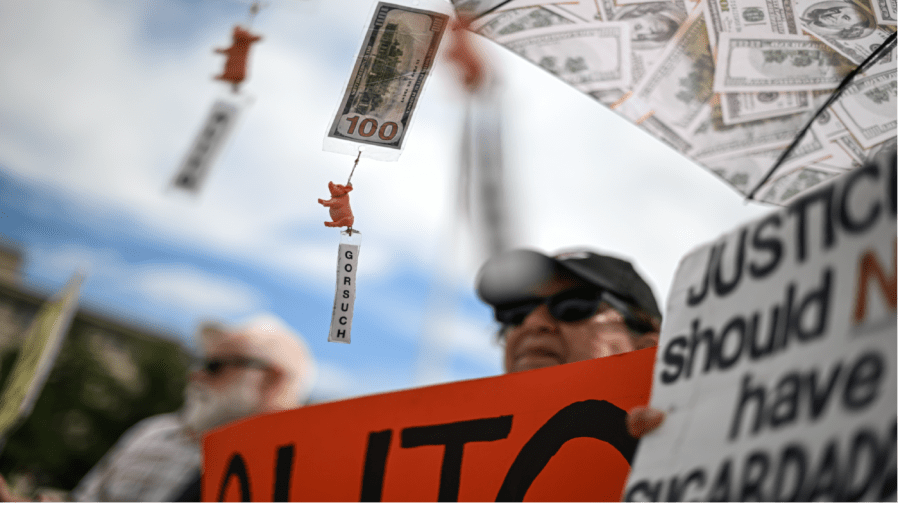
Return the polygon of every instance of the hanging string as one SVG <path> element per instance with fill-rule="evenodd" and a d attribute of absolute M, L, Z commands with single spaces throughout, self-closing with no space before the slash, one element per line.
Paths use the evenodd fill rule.
<path fill-rule="evenodd" d="M 362 150 L 360 149 L 357 157 L 354 162 L 353 167 L 350 174 L 346 185 L 349 186 L 351 185 L 351 179 L 358 164 L 362 153 Z"/>
<path fill-rule="evenodd" d="M 357 157 L 354 162 L 353 167 L 351 171 L 347 180 L 346 186 L 351 187 L 351 180 L 355 170 L 358 165 L 362 152 L 362 148 L 359 148 Z M 354 230 L 351 226 L 347 226 L 347 231 L 350 237 L 352 236 L 353 232 L 357 232 L 357 230 Z"/>
<path fill-rule="evenodd" d="M 262 8 L 266 7 L 269 5 L 267 2 L 263 3 L 258 0 L 254 0 L 250 7 L 249 14 L 246 25 L 246 29 L 249 30 L 250 29 L 255 18 L 258 14 Z"/>
<path fill-rule="evenodd" d="M 867 67 L 875 63 L 884 56 L 891 50 L 896 38 L 896 33 L 892 33 L 881 45 L 858 66 L 853 70 L 842 80 L 837 88 L 827 100 L 816 112 L 810 120 L 798 134 L 786 150 L 783 151 L 777 160 L 767 172 L 762 179 L 747 196 L 747 200 L 753 200 L 756 193 L 772 176 L 784 161 L 793 151 L 802 140 L 814 121 L 840 97 L 843 92 L 857 75 L 863 71 Z"/>

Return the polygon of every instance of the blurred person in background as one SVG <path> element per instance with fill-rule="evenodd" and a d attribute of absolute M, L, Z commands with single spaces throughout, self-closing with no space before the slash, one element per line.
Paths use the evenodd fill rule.
<path fill-rule="evenodd" d="M 118 502 L 169 501 L 178 497 L 192 486 L 196 486 L 196 500 L 199 500 L 198 487 L 201 471 L 201 438 L 206 432 L 242 418 L 264 413 L 300 407 L 308 397 L 315 375 L 315 365 L 308 347 L 302 337 L 274 315 L 262 314 L 235 328 L 209 323 L 202 325 L 198 333 L 204 358 L 188 378 L 184 404 L 180 411 L 150 417 L 131 427 L 69 495 L 72 501 L 113 501 Z M 0 476 L 0 498 L 4 501 L 23 501 L 22 497 L 13 496 Z"/>
<path fill-rule="evenodd" d="M 650 287 L 628 261 L 586 250 L 570 251 L 551 256 L 533 250 L 519 249 L 498 254 L 488 260 L 478 273 L 477 295 L 492 307 L 496 319 L 501 325 L 497 338 L 504 344 L 504 369 L 507 374 L 608 356 L 657 346 L 662 316 Z M 639 407 L 632 410 L 627 417 L 627 431 L 637 439 L 657 426 L 663 421 L 663 413 L 655 409 Z"/>

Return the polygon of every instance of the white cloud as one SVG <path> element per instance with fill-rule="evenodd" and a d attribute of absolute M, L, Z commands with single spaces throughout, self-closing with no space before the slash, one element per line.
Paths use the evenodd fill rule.
<path fill-rule="evenodd" d="M 27 252 L 28 269 L 41 272 L 52 282 L 63 283 L 77 270 L 85 272 L 85 290 L 92 284 L 111 286 L 121 295 L 135 301 L 142 300 L 157 308 L 152 312 L 147 305 L 147 315 L 158 315 L 173 312 L 198 317 L 232 318 L 254 312 L 265 305 L 264 296 L 256 289 L 240 281 L 202 271 L 192 266 L 174 263 L 162 264 L 145 263 L 137 264 L 127 262 L 118 251 L 107 249 L 96 249 L 74 245 L 67 245 L 57 248 L 31 247 Z"/>
<path fill-rule="evenodd" d="M 133 273 L 134 289 L 140 292 L 147 298 L 156 303 L 169 306 L 188 308 L 197 313 L 204 314 L 225 314 L 246 313 L 257 309 L 263 305 L 263 297 L 257 290 L 241 282 L 209 274 L 190 266 L 165 264 L 167 265 L 143 265 Z"/>
<path fill-rule="evenodd" d="M 125 215 L 168 240 L 240 257 L 300 277 L 321 277 L 330 270 L 334 253 L 322 254 L 323 242 L 306 238 L 284 239 L 286 229 L 322 226 L 328 212 L 316 199 L 327 196 L 327 182 L 346 178 L 352 158 L 320 151 L 327 120 L 342 92 L 332 83 L 345 80 L 348 70 L 319 48 L 286 44 L 307 9 L 287 9 L 271 19 L 275 33 L 268 33 L 251 55 L 251 78 L 243 87 L 256 97 L 210 176 L 202 194 L 196 200 L 163 191 L 216 96 L 224 89 L 209 78 L 224 61 L 211 48 L 227 44 L 229 25 L 202 27 L 203 32 L 180 45 L 145 43 L 140 39 L 140 6 L 127 7 L 119 3 L 31 2 L 6 8 L 0 21 L 4 40 L 20 50 L 0 53 L 0 67 L 18 69 L 0 82 L 3 116 L 23 121 L 0 131 L 0 161 L 14 170 L 90 205 L 84 220 L 97 220 L 108 214 Z M 354 178 L 356 192 L 352 195 L 357 225 L 367 236 L 378 237 L 383 248 L 365 247 L 367 274 L 389 275 L 395 266 L 394 251 L 406 251 L 405 260 L 424 264 L 444 206 L 447 168 L 455 144 L 445 145 L 442 132 L 429 131 L 418 117 L 411 136 L 417 150 L 407 149 L 404 163 L 383 163 L 364 160 Z M 346 45 L 348 38 L 317 21 L 312 28 L 324 38 L 319 43 Z M 423 103 L 416 116 L 447 116 L 445 106 Z M 364 12 L 346 18 L 347 9 L 339 16 L 342 23 L 363 23 Z M 333 24 L 336 10 L 321 9 L 324 18 Z M 306 256 L 327 262 L 305 262 Z"/>
<path fill-rule="evenodd" d="M 322 227 L 328 213 L 316 200 L 327 197 L 327 181 L 344 181 L 352 165 L 352 157 L 321 151 L 322 137 L 342 92 L 369 11 L 354 0 L 322 0 L 312 9 L 278 1 L 260 15 L 255 27 L 266 38 L 253 49 L 249 79 L 243 89 L 255 98 L 196 200 L 163 191 L 215 98 L 227 90 L 211 80 L 224 61 L 211 49 L 226 46 L 233 21 L 223 15 L 198 22 L 186 22 L 196 5 L 154 0 L 148 2 L 36 0 L 0 3 L 0 127 L 0 164 L 79 203 L 79 221 L 104 223 L 116 215 L 149 239 L 239 261 L 313 287 L 326 298 L 332 295 L 339 232 Z M 505 80 L 504 140 L 513 236 L 516 243 L 550 251 L 579 244 L 633 258 L 663 303 L 679 258 L 697 244 L 767 210 L 743 204 L 739 195 L 702 169 L 545 72 L 505 50 L 485 42 Z M 362 160 L 353 178 L 352 204 L 363 239 L 358 282 L 370 285 L 411 272 L 448 271 L 450 289 L 470 289 L 480 261 L 468 237 L 451 234 L 450 226 L 463 103 L 444 60 L 438 64 L 420 100 L 404 153 L 397 164 Z M 151 300 L 184 304 L 199 312 L 234 311 L 241 305 L 262 304 L 262 293 L 223 275 L 160 265 L 136 268 L 114 251 L 43 251 L 42 265 L 57 272 L 85 259 L 103 274 Z M 456 323 L 432 340 L 433 345 L 484 363 L 494 358 L 479 323 L 453 316 Z M 389 324 L 421 319 L 425 300 L 391 301 L 372 295 L 371 303 Z M 184 32 L 165 40 L 147 38 L 146 15 L 163 4 Z"/>

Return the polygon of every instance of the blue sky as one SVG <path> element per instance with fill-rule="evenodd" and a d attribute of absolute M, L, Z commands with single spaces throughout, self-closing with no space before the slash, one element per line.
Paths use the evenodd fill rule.
<path fill-rule="evenodd" d="M 213 79 L 225 60 L 212 49 L 229 45 L 232 26 L 245 21 L 248 1 L 0 0 L 0 161 L 0 235 L 25 250 L 24 284 L 48 293 L 59 289 L 78 267 L 88 272 L 81 302 L 91 309 L 158 329 L 190 346 L 195 325 L 206 318 L 234 322 L 260 311 L 273 311 L 306 336 L 321 366 L 316 396 L 338 398 L 500 373 L 501 350 L 492 340 L 491 312 L 473 297 L 473 279 L 483 258 L 469 229 L 457 225 L 453 207 L 464 101 L 454 69 L 441 57 L 421 96 L 402 156 L 394 164 L 363 159 L 353 177 L 352 206 L 363 238 L 351 345 L 327 343 L 339 233 L 322 225 L 328 212 L 315 201 L 328 196 L 327 181 L 345 181 L 354 160 L 322 149 L 322 138 L 340 100 L 373 0 L 271 0 L 252 28 L 265 38 L 251 52 L 249 76 L 241 91 L 254 97 L 197 199 L 165 189 L 214 100 L 230 91 Z M 770 209 L 760 204 L 748 203 L 717 178 L 547 73 L 488 41 L 477 43 L 502 81 L 503 138 L 513 243 L 549 251 L 580 245 L 632 259 L 649 280 L 662 305 L 679 259 L 694 247 Z"/>
<path fill-rule="evenodd" d="M 124 322 L 150 328 L 192 344 L 189 339 L 198 321 L 205 317 L 236 321 L 263 309 L 278 314 L 306 336 L 328 331 L 332 300 L 313 287 L 284 279 L 277 270 L 262 268 L 215 251 L 196 250 L 153 236 L 124 215 L 104 216 L 54 190 L 37 186 L 0 170 L 0 199 L 4 204 L 0 216 L 0 236 L 26 249 L 23 276 L 31 287 L 47 293 L 56 290 L 79 267 L 89 274 L 82 288 L 82 306 Z M 426 299 L 434 288 L 428 272 L 400 269 L 392 275 L 359 288 L 360 297 L 374 292 L 374 300 L 363 298 L 356 309 L 353 331 L 355 338 L 349 346 L 311 341 L 317 359 L 325 364 L 318 396 L 323 398 L 405 388 L 418 381 L 413 364 L 424 351 L 415 336 L 423 330 L 423 312 L 406 311 L 401 306 L 414 306 Z M 444 357 L 442 381 L 448 378 L 471 378 L 498 373 L 498 363 L 451 352 Z M 456 310 L 488 326 L 489 310 L 465 291 L 459 290 Z M 351 386 L 345 382 L 351 375 L 361 381 Z M 406 364 L 390 370 L 391 363 Z"/>

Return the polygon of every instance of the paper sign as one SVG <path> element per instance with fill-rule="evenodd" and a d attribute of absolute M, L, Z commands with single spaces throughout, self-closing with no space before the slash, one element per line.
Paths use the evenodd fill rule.
<path fill-rule="evenodd" d="M 351 343 L 351 330 L 353 311 L 356 292 L 356 276 L 361 238 L 361 233 L 355 230 L 350 236 L 348 231 L 342 231 L 341 236 L 341 242 L 339 246 L 335 299 L 333 308 L 331 326 L 328 339 L 329 342 L 336 342 Z"/>
<path fill-rule="evenodd" d="M 890 167 L 868 165 L 795 200 L 789 207 L 740 228 L 690 253 L 680 264 L 669 298 L 654 373 L 652 405 L 669 413 L 660 429 L 642 439 L 624 499 L 636 501 L 879 501 L 895 499 L 896 465 L 896 178 L 893 152 Z"/>
<path fill-rule="evenodd" d="M 82 276 L 76 273 L 63 290 L 41 308 L 24 336 L 19 356 L 14 365 L 0 399 L 0 448 L 11 430 L 17 422 L 29 415 L 52 368 L 77 307 Z"/>
<path fill-rule="evenodd" d="M 647 402 L 654 348 L 616 356 L 484 379 L 435 386 L 306 407 L 244 420 L 209 434 L 204 440 L 203 500 L 284 501 L 566 501 L 618 501 L 636 442 L 625 433 L 625 411 Z"/>
<path fill-rule="evenodd" d="M 176 187 L 192 192 L 197 193 L 206 177 L 213 163 L 222 150 L 234 128 L 243 105 L 239 102 L 231 100 L 216 100 L 205 122 L 184 159 L 172 183 Z"/>

